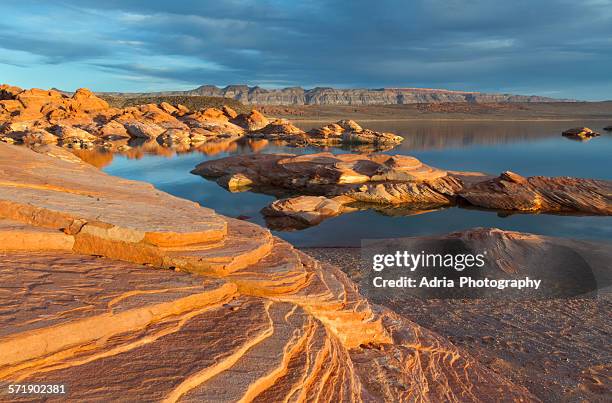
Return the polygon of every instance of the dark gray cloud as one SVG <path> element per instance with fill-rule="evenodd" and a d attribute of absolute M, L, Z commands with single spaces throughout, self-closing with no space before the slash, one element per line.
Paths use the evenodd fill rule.
<path fill-rule="evenodd" d="M 515 1 L 471 0 L 362 1 L 237 1 L 64 1 L 54 4 L 43 2 L 3 2 L 7 17 L 0 29 L 0 47 L 37 56 L 39 65 L 84 62 L 80 68 L 90 68 L 94 72 L 122 77 L 148 77 L 165 86 L 242 83 L 278 86 L 300 85 L 304 86 L 329 85 L 344 87 L 421 86 L 473 90 L 547 94 L 554 96 L 600 99 L 612 99 L 612 0 L 587 0 L 579 2 L 562 0 Z"/>

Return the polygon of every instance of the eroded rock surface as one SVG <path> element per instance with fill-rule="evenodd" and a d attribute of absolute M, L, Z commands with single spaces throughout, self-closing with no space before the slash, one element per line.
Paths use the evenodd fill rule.
<path fill-rule="evenodd" d="M 323 219 L 337 215 L 316 213 L 317 206 L 343 204 L 345 208 L 333 208 L 336 213 L 351 211 L 358 207 L 402 206 L 418 212 L 456 204 L 506 211 L 612 215 L 612 181 L 561 177 L 532 177 L 526 178 L 511 172 L 504 172 L 497 178 L 474 172 L 460 172 L 446 171 L 425 165 L 415 158 L 401 155 L 376 154 L 372 155 L 317 153 L 297 156 L 292 154 L 266 154 L 247 156 L 233 156 L 200 164 L 191 172 L 213 180 L 233 191 L 253 190 L 282 197 L 309 196 L 324 196 L 329 199 L 343 196 L 334 202 L 315 198 L 284 199 L 264 209 L 264 214 L 274 218 L 275 223 L 288 223 L 295 219 L 303 223 L 319 223 Z M 279 220 L 282 215 L 288 220 Z"/>
<path fill-rule="evenodd" d="M 487 277 L 520 278 L 527 275 L 531 278 L 543 279 L 540 291 L 552 291 L 552 286 L 565 276 L 575 294 L 570 298 L 504 298 L 508 290 L 498 291 L 489 298 L 460 299 L 416 298 L 414 294 L 397 289 L 371 298 L 429 329 L 444 335 L 476 356 L 494 372 L 501 374 L 526 387 L 543 401 L 603 401 L 612 388 L 612 381 L 609 376 L 608 356 L 592 351 L 606 351 L 612 326 L 609 313 L 612 306 L 612 249 L 609 242 L 557 238 L 491 228 L 475 228 L 443 235 L 404 238 L 403 242 L 416 248 L 424 247 L 426 251 L 457 249 L 458 243 L 478 254 L 487 251 Z M 355 281 L 364 281 L 372 269 L 359 248 L 323 248 L 304 250 L 314 257 L 331 264 L 338 264 Z M 589 292 L 588 282 L 597 287 L 595 294 Z M 470 268 L 462 273 L 470 273 Z"/>
<path fill-rule="evenodd" d="M 372 151 L 391 148 L 403 141 L 403 138 L 391 133 L 379 132 L 368 129 L 364 129 L 354 121 L 350 120 L 343 120 L 315 129 L 305 132 L 292 124 L 291 122 L 285 119 L 278 119 L 271 122 L 264 127 L 256 131 L 249 134 L 249 137 L 283 141 L 295 146 L 303 146 L 307 145 L 322 146 L 354 145 L 359 146 L 370 146 Z"/>
<path fill-rule="evenodd" d="M 235 156 L 201 163 L 191 173 L 225 181 L 237 174 L 249 179 L 254 187 L 264 188 L 268 187 L 285 189 L 288 193 L 299 192 L 329 196 L 346 195 L 358 201 L 385 202 L 391 204 L 412 201 L 416 202 L 448 204 L 459 182 L 445 171 L 430 167 L 411 157 L 398 155 L 392 156 L 382 154 L 372 155 L 318 153 L 304 155 L 282 154 L 264 154 L 244 156 Z"/>
<path fill-rule="evenodd" d="M 48 91 L 36 89 L 25 90 L 4 85 L 0 87 L 2 94 L 0 102 L 0 138 L 6 142 L 23 142 L 29 144 L 58 143 L 69 148 L 80 149 L 102 148 L 112 150 L 119 150 L 124 144 L 120 142 L 125 139 L 142 139 L 156 141 L 167 147 L 196 144 L 219 139 L 236 139 L 244 135 L 245 130 L 229 121 L 237 117 L 236 112 L 228 107 L 221 109 L 212 108 L 190 111 L 182 105 L 171 105 L 165 102 L 158 104 L 147 104 L 121 109 L 110 107 L 108 103 L 86 89 L 79 89 L 71 97 L 52 89 Z"/>
<path fill-rule="evenodd" d="M 282 230 L 293 229 L 300 229 L 305 228 L 319 224 L 326 219 L 340 215 L 350 208 L 344 205 L 347 200 L 342 196 L 331 199 L 323 196 L 299 196 L 291 198 L 276 200 L 268 206 L 261 210 L 269 228 Z"/>
<path fill-rule="evenodd" d="M 523 177 L 512 172 L 504 172 L 499 177 L 468 186 L 458 193 L 460 197 L 473 205 L 485 208 L 514 211 L 533 212 L 579 213 L 598 215 L 612 215 L 612 182 L 608 181 L 565 177 Z"/>
<path fill-rule="evenodd" d="M 219 216 L 197 204 L 178 199 L 143 184 L 111 177 L 77 160 L 60 159 L 49 145 L 41 153 L 0 143 L 0 212 L 5 228 L 25 241 L 1 246 L 0 273 L 2 287 L 0 320 L 0 383 L 67 383 L 69 396 L 81 400 L 252 401 L 310 400 L 315 401 L 495 401 L 500 394 L 511 400 L 535 400 L 528 391 L 491 372 L 443 338 L 382 307 L 370 304 L 358 291 L 356 285 L 337 268 L 314 260 L 256 225 Z M 59 234 L 61 247 L 41 253 L 38 238 L 49 231 Z M 64 400 L 63 396 L 50 396 L 47 400 Z"/>
<path fill-rule="evenodd" d="M 343 121 L 306 133 L 285 119 L 269 119 L 256 109 L 249 113 L 239 114 L 228 106 L 190 110 L 182 105 L 172 105 L 166 102 L 158 104 L 146 104 L 119 109 L 113 107 L 87 89 L 79 89 L 70 97 L 56 90 L 24 89 L 3 85 L 0 88 L 0 140 L 10 143 L 43 144 L 56 142 L 65 147 L 76 149 L 101 149 L 124 152 L 128 140 L 145 140 L 157 142 L 162 146 L 174 149 L 187 150 L 205 143 L 221 140 L 236 140 L 242 136 L 282 141 L 294 146 L 314 145 L 319 146 L 346 144 L 370 147 L 369 151 L 391 148 L 402 141 L 401 137 L 388 133 L 381 133 L 362 128 L 353 121 Z"/>
<path fill-rule="evenodd" d="M 346 144 L 371 144 L 377 146 L 396 145 L 402 142 L 403 138 L 392 133 L 378 132 L 368 129 L 364 129 L 353 120 L 342 120 L 308 132 L 309 137 L 312 144 L 319 144 L 328 145 L 341 143 Z"/>

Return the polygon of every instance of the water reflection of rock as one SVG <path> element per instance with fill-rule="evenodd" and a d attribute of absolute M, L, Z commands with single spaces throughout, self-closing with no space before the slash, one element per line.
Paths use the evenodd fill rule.
<path fill-rule="evenodd" d="M 153 140 L 139 139 L 113 141 L 111 146 L 101 147 L 97 147 L 89 149 L 69 149 L 72 153 L 91 165 L 100 168 L 110 165 L 113 160 L 115 155 L 120 155 L 130 159 L 140 159 L 147 155 L 152 155 L 170 158 L 176 155 L 197 152 L 207 156 L 212 156 L 224 153 L 232 153 L 242 150 L 246 152 L 259 152 L 270 144 L 267 140 L 259 140 L 243 139 L 237 140 L 233 139 L 224 141 L 220 140 L 210 141 L 201 143 L 191 144 L 178 143 L 171 146 L 161 144 L 157 141 Z"/>
<path fill-rule="evenodd" d="M 393 150 L 410 150 L 415 151 L 460 148 L 476 145 L 494 145 L 536 141 L 549 138 L 557 138 L 561 132 L 567 129 L 569 122 L 549 121 L 539 121 L 535 122 L 523 121 L 471 121 L 449 120 L 392 120 L 384 121 L 367 121 L 368 127 L 380 131 L 390 131 L 404 137 L 404 141 Z M 296 122 L 300 126 L 306 130 L 321 124 L 318 122 Z M 601 123 L 590 122 L 591 127 L 600 127 Z M 582 121 L 578 124 L 587 123 Z"/>
<path fill-rule="evenodd" d="M 329 199 L 322 196 L 299 196 L 291 198 L 279 199 L 262 209 L 267 228 L 278 231 L 291 231 L 302 230 L 317 225 L 330 218 L 343 214 L 367 210 L 372 210 L 386 216 L 401 217 L 418 215 L 433 212 L 446 207 L 447 206 L 429 206 L 421 209 L 414 206 L 390 206 L 367 203 L 352 202 L 351 200 L 342 200 L 346 197 L 340 196 Z"/>

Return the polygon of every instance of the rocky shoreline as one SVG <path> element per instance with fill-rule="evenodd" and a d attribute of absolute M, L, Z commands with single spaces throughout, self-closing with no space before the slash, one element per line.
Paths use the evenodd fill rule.
<path fill-rule="evenodd" d="M 510 401 L 538 401 L 543 394 L 534 394 L 521 379 L 480 362 L 477 350 L 465 351 L 437 333 L 413 321 L 398 301 L 375 301 L 363 295 L 353 275 L 324 260 L 315 259 L 253 223 L 225 217 L 199 204 L 169 195 L 148 184 L 110 176 L 78 158 L 78 149 L 100 148 L 129 153 L 129 141 L 140 139 L 163 149 L 185 149 L 229 143 L 243 137 L 283 142 L 292 146 L 362 144 L 373 149 L 385 149 L 403 140 L 397 135 L 365 129 L 348 119 L 305 132 L 286 120 L 269 119 L 256 110 L 238 115 L 231 107 L 194 109 L 164 103 L 115 109 L 84 88 L 69 96 L 60 92 L 0 86 L 0 272 L 0 304 L 0 383 L 69 383 L 70 398 L 82 400 L 251 401 L 495 401 L 500 394 Z M 253 190 L 291 198 L 279 199 L 264 210 L 283 227 L 294 221 L 305 227 L 356 208 L 408 206 L 416 212 L 462 203 L 483 208 L 513 211 L 612 215 L 610 181 L 537 177 L 525 178 L 507 171 L 497 178 L 479 173 L 445 171 L 405 156 L 318 153 L 299 156 L 288 154 L 263 154 L 230 157 L 200 164 L 193 173 L 212 178 L 232 191 Z M 452 235 L 494 250 L 504 272 L 515 258 L 521 260 L 526 250 L 550 252 L 559 241 L 536 236 L 483 230 Z M 609 261 L 609 251 L 562 243 L 598 269 Z M 598 390 L 577 393 L 592 398 Z M 60 401 L 62 396 L 51 396 L 48 401 Z"/>
<path fill-rule="evenodd" d="M 504 268 L 504 276 L 519 276 L 534 269 L 546 275 L 554 274 L 560 268 L 569 266 L 564 259 L 583 259 L 589 266 L 582 266 L 584 276 L 595 275 L 601 287 L 596 296 L 552 299 L 516 299 L 494 298 L 472 299 L 422 299 L 406 293 L 375 301 L 384 305 L 423 326 L 447 337 L 455 344 L 470 352 L 492 371 L 505 376 L 528 389 L 543 401 L 601 401 L 611 387 L 606 355 L 592 354 L 606 347 L 611 329 L 609 314 L 611 303 L 610 243 L 556 238 L 516 232 L 480 228 L 439 236 L 411 238 L 416 241 L 427 241 L 431 245 L 445 246 L 449 242 L 461 241 L 478 251 L 487 250 Z M 321 261 L 338 266 L 354 281 L 362 284 L 371 270 L 360 248 L 327 248 L 302 248 L 305 253 Z"/>
<path fill-rule="evenodd" d="M 528 391 L 491 372 L 443 338 L 361 297 L 355 285 L 338 269 L 308 257 L 256 225 L 223 217 L 194 203 L 173 197 L 144 184 L 111 177 L 51 145 L 37 151 L 0 143 L 0 212 L 3 224 L 2 276 L 11 281 L 19 297 L 3 293 L 4 305 L 15 308 L 0 316 L 6 333 L 0 339 L 0 379 L 4 381 L 70 380 L 70 397 L 111 399 L 148 396 L 155 400 L 205 399 L 211 393 L 220 393 L 228 399 L 261 397 L 274 400 L 301 394 L 339 401 L 402 400 L 452 398 L 485 401 L 499 392 L 513 399 L 535 400 Z M 48 294 L 60 296 L 79 292 L 83 297 L 50 304 Z M 155 387 L 143 386 L 141 380 L 146 373 L 155 373 Z M 57 234 L 61 241 L 45 242 L 48 233 Z M 117 269 L 128 277 L 117 284 Z M 43 305 L 58 311 L 49 317 Z M 34 287 L 43 276 L 46 287 Z M 109 379 L 122 379 L 117 388 Z M 118 284 L 129 284 L 128 289 L 117 289 Z"/>
<path fill-rule="evenodd" d="M 403 140 L 400 136 L 364 129 L 352 121 L 343 120 L 306 133 L 285 119 L 269 119 L 256 110 L 246 113 L 239 114 L 229 106 L 205 108 L 190 110 L 182 104 L 172 105 L 166 102 L 119 108 L 112 107 L 105 101 L 86 89 L 79 89 L 71 97 L 54 90 L 24 89 L 6 85 L 0 85 L 0 140 L 9 143 L 42 144 L 55 144 L 74 149 L 101 149 L 112 151 L 124 152 L 130 149 L 130 141 L 137 140 L 156 142 L 165 147 L 184 149 L 197 148 L 210 143 L 232 141 L 242 137 L 282 141 L 292 146 L 354 144 L 371 146 L 371 150 L 390 148 Z"/>
<path fill-rule="evenodd" d="M 612 185 L 610 181 L 561 177 L 525 177 L 506 171 L 496 178 L 481 173 L 447 171 L 428 166 L 413 157 L 381 154 L 371 155 L 318 153 L 297 156 L 292 154 L 264 154 L 249 156 L 233 156 L 201 163 L 191 172 L 216 181 L 231 191 L 251 190 L 282 197 L 262 210 L 272 228 L 291 229 L 315 225 L 328 218 L 358 209 L 399 206 L 416 211 L 432 210 L 444 206 L 459 205 L 509 212 L 603 215 L 612 215 Z"/>

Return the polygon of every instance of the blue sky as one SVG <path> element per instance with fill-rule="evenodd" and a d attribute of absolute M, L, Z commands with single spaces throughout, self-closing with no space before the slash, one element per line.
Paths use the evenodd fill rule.
<path fill-rule="evenodd" d="M 77 1 L 63 0 L 53 1 L 3 0 L 0 4 L 0 81 L 24 87 L 54 87 L 69 90 L 85 86 L 97 91 L 148 91 L 193 88 L 202 84 L 246 84 L 270 87 L 299 86 L 370 87 L 426 87 L 542 95 L 590 100 L 612 99 L 612 0 L 503 0 L 471 0 L 285 1 L 277 0 L 153 1 Z"/>

